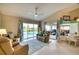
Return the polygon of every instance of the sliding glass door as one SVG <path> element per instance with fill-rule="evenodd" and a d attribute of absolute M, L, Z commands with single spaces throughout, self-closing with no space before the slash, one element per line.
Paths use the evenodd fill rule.
<path fill-rule="evenodd" d="M 23 23 L 23 38 L 28 38 L 26 39 L 31 38 L 35 37 L 38 32 L 38 24 L 35 24 Z"/>
<path fill-rule="evenodd" d="M 34 24 L 34 35 L 35 37 L 38 32 L 38 25 L 36 24 Z"/>

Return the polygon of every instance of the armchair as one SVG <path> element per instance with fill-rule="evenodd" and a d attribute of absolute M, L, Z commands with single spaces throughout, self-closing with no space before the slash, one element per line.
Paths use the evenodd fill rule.
<path fill-rule="evenodd" d="M 19 44 L 13 47 L 12 44 L 12 40 L 11 39 L 5 38 L 0 37 L 0 55 L 27 55 L 28 53 L 29 48 L 28 44 L 23 46 L 22 46 Z"/>

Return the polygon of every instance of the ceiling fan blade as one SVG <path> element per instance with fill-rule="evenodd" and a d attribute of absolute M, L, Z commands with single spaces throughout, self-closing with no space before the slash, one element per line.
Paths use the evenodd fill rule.
<path fill-rule="evenodd" d="M 34 15 L 34 12 L 29 12 L 26 14 L 30 15 Z"/>
<path fill-rule="evenodd" d="M 42 13 L 38 14 L 41 15 L 45 15 Z"/>

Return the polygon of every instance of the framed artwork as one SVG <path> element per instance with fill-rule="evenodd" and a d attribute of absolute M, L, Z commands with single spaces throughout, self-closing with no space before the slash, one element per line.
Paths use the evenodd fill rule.
<path fill-rule="evenodd" d="M 64 15 L 63 18 L 63 20 L 68 21 L 70 21 L 70 16 L 66 15 Z"/>

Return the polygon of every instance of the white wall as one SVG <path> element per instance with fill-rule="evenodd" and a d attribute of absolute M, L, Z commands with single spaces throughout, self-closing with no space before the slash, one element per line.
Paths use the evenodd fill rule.
<path fill-rule="evenodd" d="M 11 32 L 15 35 L 13 36 L 16 36 L 18 32 L 18 27 L 19 23 L 18 25 L 19 21 L 19 18 L 17 17 L 5 15 L 3 15 L 2 18 L 3 21 L 2 26 L 4 28 L 8 31 L 6 32 Z"/>
<path fill-rule="evenodd" d="M 0 29 L 1 27 L 1 16 L 0 18 Z"/>
<path fill-rule="evenodd" d="M 78 32 L 78 23 L 71 23 L 70 26 L 70 33 L 73 33 Z"/>
<path fill-rule="evenodd" d="M 2 17 L 0 13 L 0 29 L 2 26 Z"/>

